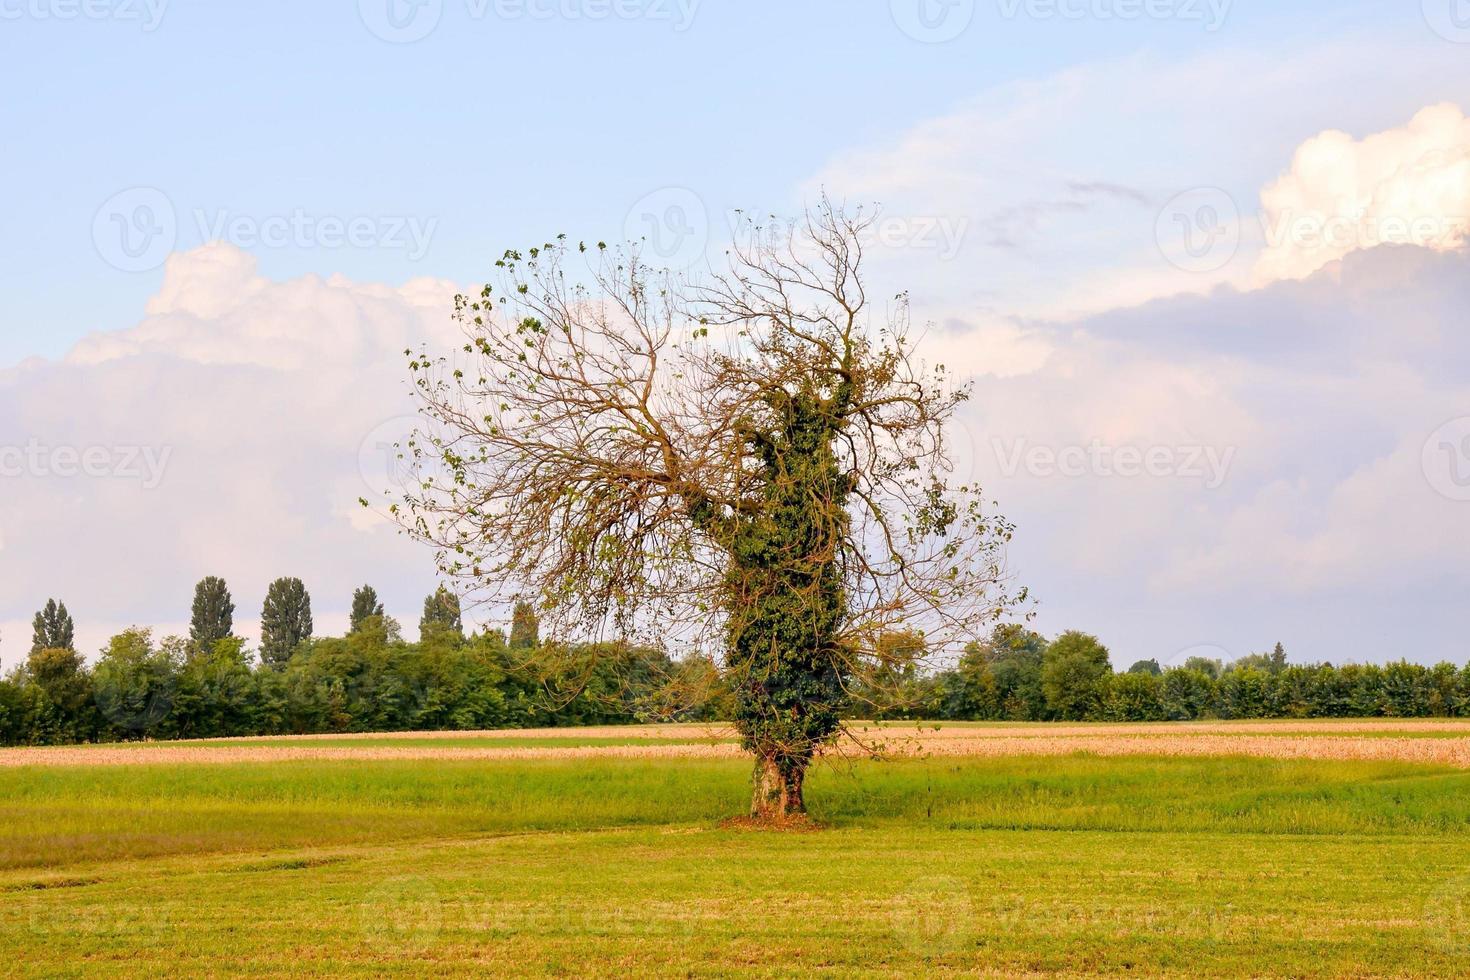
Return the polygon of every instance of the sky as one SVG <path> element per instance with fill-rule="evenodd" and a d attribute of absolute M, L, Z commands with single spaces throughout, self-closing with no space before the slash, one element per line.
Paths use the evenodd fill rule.
<path fill-rule="evenodd" d="M 318 633 L 343 629 L 353 587 L 370 581 L 410 629 L 435 578 L 430 553 L 356 505 L 395 486 L 388 446 L 411 427 L 403 349 L 453 339 L 449 297 L 484 280 L 499 252 L 554 237 L 643 241 L 656 259 L 696 271 L 718 261 L 738 213 L 792 216 L 824 194 L 877 215 L 868 273 L 879 293 L 909 290 L 926 352 L 975 385 L 954 432 L 959 475 L 978 479 L 1017 526 L 1010 571 L 1036 598 L 1036 628 L 1096 633 L 1119 663 L 1247 654 L 1282 642 L 1295 661 L 1470 660 L 1460 613 L 1470 580 L 1470 257 L 1463 246 L 1470 200 L 1470 9 L 1467 0 L 489 0 L 256 0 L 0 0 L 0 188 L 0 663 L 15 664 L 29 645 L 29 617 L 51 595 L 68 603 L 87 653 L 129 624 L 183 632 L 194 581 L 218 573 L 233 587 L 240 630 L 250 636 L 269 580 L 298 574 L 313 592 Z"/>

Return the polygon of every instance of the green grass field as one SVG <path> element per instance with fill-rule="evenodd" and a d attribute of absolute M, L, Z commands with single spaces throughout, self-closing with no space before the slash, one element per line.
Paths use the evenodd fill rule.
<path fill-rule="evenodd" d="M 822 767 L 810 780 L 809 804 L 826 829 L 808 834 L 721 829 L 747 803 L 746 764 L 722 759 L 397 760 L 256 762 L 201 765 L 24 766 L 0 770 L 0 961 L 10 973 L 37 975 L 355 974 L 360 975 L 1023 975 L 1460 976 L 1470 972 L 1470 771 L 1395 763 L 1245 758 L 1077 757 L 919 759 Z"/>

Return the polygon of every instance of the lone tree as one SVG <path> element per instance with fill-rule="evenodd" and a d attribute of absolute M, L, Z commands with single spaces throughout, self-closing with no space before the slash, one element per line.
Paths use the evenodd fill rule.
<path fill-rule="evenodd" d="M 74 623 L 64 604 L 58 604 L 55 599 L 48 599 L 43 609 L 37 612 L 33 620 L 33 641 L 30 653 L 34 654 L 44 650 L 63 650 L 75 652 L 74 637 Z"/>
<path fill-rule="evenodd" d="M 280 578 L 269 585 L 262 612 L 260 657 L 265 664 L 278 667 L 284 666 L 299 646 L 313 635 L 313 625 L 310 596 L 299 578 Z"/>
<path fill-rule="evenodd" d="M 215 576 L 208 576 L 197 583 L 192 608 L 190 631 L 190 639 L 198 650 L 207 652 L 212 650 L 215 643 L 232 635 L 234 606 L 228 587 L 223 579 Z"/>
<path fill-rule="evenodd" d="M 838 735 L 854 691 L 869 691 L 868 678 L 895 667 L 879 640 L 897 629 L 925 637 L 915 650 L 952 651 L 1025 595 L 1008 595 L 1002 555 L 1012 526 L 985 506 L 976 487 L 951 486 L 944 429 L 967 392 L 950 384 L 942 366 L 924 367 L 909 336 L 907 296 L 895 296 L 876 325 L 859 269 L 871 219 L 824 204 L 786 236 L 749 223 L 749 244 L 732 249 L 729 270 L 690 284 L 643 264 L 638 247 L 570 246 L 564 239 L 499 260 L 500 282 L 454 302 L 466 342 L 445 356 L 408 352 L 424 426 L 401 448 L 417 475 L 403 503 L 389 508 L 413 535 L 435 546 L 441 571 L 497 598 L 533 596 L 545 635 L 556 641 L 647 636 L 686 638 L 694 655 L 713 657 L 735 697 L 734 724 L 755 761 L 752 817 L 778 822 L 804 812 L 803 779 L 814 754 Z M 566 647 L 543 639 L 538 657 Z"/>
<path fill-rule="evenodd" d="M 420 640 L 427 641 L 433 637 L 447 635 L 463 637 L 461 606 L 459 597 L 441 584 L 434 593 L 426 597 L 420 623 Z"/>
<path fill-rule="evenodd" d="M 378 595 L 372 585 L 365 585 L 354 591 L 350 614 L 350 633 L 355 633 L 361 628 L 365 620 L 371 617 L 383 618 L 385 614 L 384 606 L 379 600 Z"/>

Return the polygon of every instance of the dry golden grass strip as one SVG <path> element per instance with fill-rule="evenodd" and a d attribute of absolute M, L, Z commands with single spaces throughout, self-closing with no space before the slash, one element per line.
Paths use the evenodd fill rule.
<path fill-rule="evenodd" d="M 0 750 L 0 768 L 23 766 L 81 766 L 215 764 L 304 761 L 434 760 L 512 760 L 600 758 L 716 758 L 741 756 L 740 746 L 730 743 L 709 743 L 657 745 L 514 747 L 402 746 L 314 746 L 299 744 L 210 746 L 190 745 L 163 745 L 144 751 L 122 747 L 43 747 Z"/>
<path fill-rule="evenodd" d="M 1470 738 L 1359 737 L 1348 734 L 1281 736 L 1242 734 L 1223 735 L 1190 727 L 1165 728 L 1162 733 L 1146 725 L 1085 728 L 1088 734 L 1059 734 L 1057 730 L 1028 731 L 1025 735 L 997 734 L 997 730 L 958 729 L 948 737 L 915 737 L 911 730 L 872 731 L 862 743 L 894 756 L 986 757 L 1083 754 L 1102 756 L 1150 755 L 1173 756 L 1246 756 L 1283 759 L 1302 758 L 1407 762 L 1470 768 Z M 310 744 L 299 739 L 252 745 L 157 745 L 146 751 L 121 746 L 0 749 L 0 767 L 31 766 L 219 764 L 306 761 L 428 760 L 491 760 L 737 758 L 744 755 L 737 744 L 712 742 L 599 746 L 436 746 L 411 744 L 347 746 Z M 852 756 L 853 744 L 838 745 L 833 752 Z"/>

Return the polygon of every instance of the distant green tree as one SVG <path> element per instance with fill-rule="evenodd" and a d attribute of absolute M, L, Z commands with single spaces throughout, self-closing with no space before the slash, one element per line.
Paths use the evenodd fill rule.
<path fill-rule="evenodd" d="M 1222 718 L 1233 719 L 1269 717 L 1268 711 L 1271 675 L 1263 668 L 1252 665 L 1241 666 L 1237 663 L 1223 673 L 1219 680 L 1219 713 Z"/>
<path fill-rule="evenodd" d="M 217 641 L 210 650 L 191 649 L 181 671 L 174 700 L 173 729 L 180 737 L 199 738 L 238 736 L 262 732 L 259 707 L 261 700 L 257 679 L 250 669 L 249 658 L 242 638 L 231 636 Z M 261 677 L 276 676 L 275 671 L 261 671 Z"/>
<path fill-rule="evenodd" d="M 19 675 L 27 697 L 28 731 L 26 741 L 32 744 L 55 744 L 94 740 L 96 733 L 96 715 L 93 704 L 92 681 L 80 654 L 73 649 L 45 648 L 30 653 Z"/>
<path fill-rule="evenodd" d="M 1164 672 L 1162 697 L 1164 715 L 1167 720 L 1192 720 L 1217 716 L 1216 702 L 1217 698 L 1216 675 L 1204 669 L 1186 666 Z M 1215 661 L 1202 658 L 1189 658 L 1193 660 L 1201 660 L 1204 664 L 1218 666 Z"/>
<path fill-rule="evenodd" d="M 1144 674 L 1156 677 L 1161 676 L 1163 672 L 1161 667 L 1156 659 L 1149 659 L 1135 662 L 1126 673 L 1131 674 Z"/>
<path fill-rule="evenodd" d="M 1268 656 L 1267 663 L 1267 668 L 1270 673 L 1275 674 L 1281 673 L 1287 666 L 1287 656 L 1282 643 L 1277 642 L 1272 653 Z"/>
<path fill-rule="evenodd" d="M 31 652 L 36 653 L 43 650 L 65 650 L 75 652 L 74 637 L 74 623 L 64 604 L 58 604 L 55 599 L 48 599 L 43 609 L 37 612 L 33 621 L 33 640 Z"/>
<path fill-rule="evenodd" d="M 539 619 L 534 608 L 529 602 L 517 601 L 513 607 L 509 644 L 510 650 L 530 650 L 539 646 Z"/>
<path fill-rule="evenodd" d="M 968 644 L 959 664 L 958 717 L 976 719 L 1040 720 L 1046 717 L 1046 706 L 1041 687 L 1041 668 L 1047 641 L 1041 635 L 1018 624 L 998 624 L 984 642 Z"/>
<path fill-rule="evenodd" d="M 125 739 L 141 738 L 163 732 L 172 712 L 180 673 L 184 666 L 183 642 L 178 640 L 166 641 L 159 650 L 154 648 L 149 629 L 132 628 L 112 638 L 93 671 L 93 685 L 95 701 L 112 736 Z"/>
<path fill-rule="evenodd" d="M 1093 636 L 1075 631 L 1069 631 L 1061 635 L 1048 646 L 1045 652 L 1041 678 L 1043 692 L 1048 707 L 1055 716 L 1064 720 L 1079 720 L 1095 717 L 1101 706 L 1107 683 L 1112 674 L 1108 650 Z"/>
<path fill-rule="evenodd" d="M 1286 653 L 1282 644 L 1278 642 L 1271 653 L 1252 653 L 1238 659 L 1231 664 L 1231 669 L 1243 669 L 1250 668 L 1259 670 L 1268 674 L 1279 674 L 1287 665 Z"/>
<path fill-rule="evenodd" d="M 287 663 L 300 645 L 311 637 L 314 630 L 310 597 L 301 579 L 284 577 L 272 582 L 267 592 L 262 612 L 260 657 L 265 664 L 279 668 Z"/>
<path fill-rule="evenodd" d="M 365 620 L 371 617 L 383 618 L 385 614 L 384 606 L 379 600 L 378 595 L 372 585 L 364 585 L 354 591 L 350 615 L 350 627 L 349 632 L 355 633 L 361 629 Z"/>
<path fill-rule="evenodd" d="M 420 634 L 421 642 L 426 642 L 434 638 L 452 638 L 463 639 L 463 631 L 460 598 L 441 584 L 434 593 L 425 599 L 420 625 Z"/>
<path fill-rule="evenodd" d="M 1160 675 L 1146 671 L 1131 671 L 1108 678 L 1105 683 L 1105 691 L 1100 714 L 1105 720 L 1123 722 L 1158 721 L 1167 719 L 1164 698 L 1164 685 Z"/>
<path fill-rule="evenodd" d="M 1198 672 L 1204 674 L 1213 680 L 1218 679 L 1223 669 L 1223 665 L 1220 660 L 1213 659 L 1201 656 L 1191 656 L 1183 663 L 1183 669 Z"/>
<path fill-rule="evenodd" d="M 235 607 L 225 581 L 217 576 L 208 576 L 197 583 L 193 600 L 190 633 L 190 640 L 199 650 L 210 650 L 219 641 L 231 636 L 233 632 L 233 614 Z"/>

